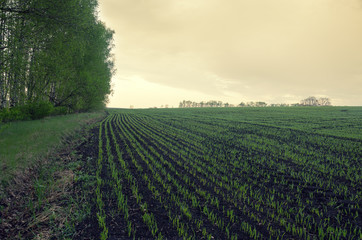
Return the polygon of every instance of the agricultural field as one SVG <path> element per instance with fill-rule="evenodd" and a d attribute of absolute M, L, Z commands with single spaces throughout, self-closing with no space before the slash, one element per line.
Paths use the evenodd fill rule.
<path fill-rule="evenodd" d="M 93 237 L 103 239 L 290 239 L 362 239 L 362 107 L 331 107 L 309 108 L 297 107 L 293 108 L 224 108 L 124 110 L 110 109 L 107 116 L 94 131 L 94 145 L 89 154 L 93 153 L 96 179 L 94 198 L 95 205 L 93 211 L 95 226 L 91 226 Z"/>

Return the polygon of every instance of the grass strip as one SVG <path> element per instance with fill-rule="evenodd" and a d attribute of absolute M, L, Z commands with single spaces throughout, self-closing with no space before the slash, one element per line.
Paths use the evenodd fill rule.
<path fill-rule="evenodd" d="M 5 124 L 0 124 L 0 170 L 2 174 L 0 176 L 0 180 L 4 185 L 13 177 L 16 172 L 21 171 L 32 165 L 38 160 L 43 159 L 48 157 L 60 147 L 66 138 L 76 131 L 82 128 L 85 124 L 103 117 L 105 112 L 94 112 L 92 113 L 87 113 L 73 114 L 62 116 L 48 117 L 44 119 L 31 121 L 22 121 Z"/>
<path fill-rule="evenodd" d="M 37 122 L 18 122 L 17 127 L 36 126 L 32 131 L 18 134 L 29 137 L 36 132 L 40 132 L 45 135 L 44 137 L 50 139 L 47 144 L 49 153 L 43 151 L 44 156 L 39 156 L 35 158 L 25 166 L 20 166 L 13 172 L 8 175 L 13 177 L 2 185 L 0 191 L 0 239 L 72 239 L 76 231 L 76 226 L 91 214 L 90 203 L 85 202 L 94 186 L 95 178 L 85 173 L 84 170 L 92 159 L 85 160 L 74 150 L 92 136 L 91 130 L 99 120 L 106 115 L 102 112 L 78 114 L 46 119 L 43 122 L 44 129 L 40 129 Z M 6 134 L 17 132 L 10 125 Z M 37 150 L 37 144 L 30 143 L 26 145 Z M 51 130 L 54 136 L 50 137 L 46 130 Z"/>

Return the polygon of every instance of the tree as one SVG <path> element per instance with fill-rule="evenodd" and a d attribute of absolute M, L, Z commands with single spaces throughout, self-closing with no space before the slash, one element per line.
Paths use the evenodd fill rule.
<path fill-rule="evenodd" d="M 257 107 L 265 107 L 268 105 L 264 102 L 259 102 L 261 101 L 255 103 L 256 108 Z"/>
<path fill-rule="evenodd" d="M 316 97 L 312 96 L 311 96 L 307 98 L 302 100 L 301 101 L 300 105 L 303 106 L 330 106 L 331 104 L 330 99 L 325 97 L 324 97 L 317 99 Z"/>
<path fill-rule="evenodd" d="M 301 105 L 306 106 L 316 106 L 318 105 L 318 101 L 316 97 L 312 96 L 309 97 L 305 99 L 301 100 Z"/>
<path fill-rule="evenodd" d="M 321 106 L 330 106 L 331 104 L 330 99 L 325 97 L 321 97 L 323 98 L 319 98 L 318 101 L 318 105 Z"/>
<path fill-rule="evenodd" d="M 251 102 L 247 102 L 247 107 L 255 107 L 255 104 L 252 100 Z"/>
<path fill-rule="evenodd" d="M 113 31 L 107 29 L 103 23 L 98 20 L 96 10 L 99 3 L 95 0 L 0 0 L 0 110 L 9 107 L 15 107 L 46 100 L 55 106 L 62 106 L 74 111 L 82 111 L 104 106 L 107 101 L 107 97 L 111 92 L 110 80 L 114 72 L 113 61 L 111 54 Z"/>

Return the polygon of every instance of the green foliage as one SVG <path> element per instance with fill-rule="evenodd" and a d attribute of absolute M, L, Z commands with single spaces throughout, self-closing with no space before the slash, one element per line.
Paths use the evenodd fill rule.
<path fill-rule="evenodd" d="M 27 106 L 19 110 L 30 111 L 29 118 L 36 119 L 43 117 L 51 111 L 45 103 L 38 103 L 39 99 L 46 100 L 56 107 L 65 107 L 70 111 L 76 112 L 97 109 L 104 107 L 107 100 L 107 96 L 111 91 L 110 81 L 113 73 L 113 61 L 110 53 L 112 46 L 113 32 L 106 27 L 97 17 L 97 9 L 98 1 L 94 0 L 75 1 L 71 0 L 60 1 L 54 0 L 37 0 L 31 1 L 5 0 L 0 2 L 0 17 L 1 21 L 0 36 L 0 109 Z M 19 120 L 26 118 L 15 111 L 3 118 L 7 121 L 11 119 Z M 56 114 L 63 112 L 57 110 Z"/>
<path fill-rule="evenodd" d="M 38 101 L 36 102 L 30 103 L 20 106 L 15 107 L 8 109 L 6 108 L 1 111 L 0 112 L 0 121 L 5 122 L 17 121 L 28 120 L 34 120 L 43 118 L 50 115 L 56 115 L 65 114 L 66 112 L 66 108 L 64 107 L 58 107 L 54 113 L 55 110 L 53 106 L 50 102 L 44 101 Z"/>
<path fill-rule="evenodd" d="M 60 106 L 58 107 L 54 107 L 52 112 L 51 110 L 51 115 L 55 116 L 60 115 L 64 115 L 68 114 L 68 108 L 64 106 Z"/>
<path fill-rule="evenodd" d="M 25 110 L 21 107 L 13 107 L 15 108 L 8 109 L 6 108 L 0 111 L 0 122 L 8 122 L 17 121 L 26 120 L 30 119 L 28 112 L 24 111 Z"/>
<path fill-rule="evenodd" d="M 32 120 L 39 119 L 43 118 L 50 115 L 53 111 L 54 109 L 53 105 L 49 102 L 43 101 L 37 101 L 23 106 L 22 108 L 23 112 L 27 113 L 27 115 L 29 115 Z"/>

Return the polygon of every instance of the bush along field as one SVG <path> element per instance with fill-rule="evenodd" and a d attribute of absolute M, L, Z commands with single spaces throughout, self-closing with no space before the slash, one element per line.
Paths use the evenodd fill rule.
<path fill-rule="evenodd" d="M 362 108 L 329 108 L 231 109 L 186 109 L 112 110 L 93 132 L 97 136 L 92 149 L 98 149 L 98 154 L 93 153 L 94 174 L 96 179 L 93 202 L 93 217 L 77 227 L 77 231 L 88 229 L 87 234 L 96 239 L 173 239 L 177 238 L 188 239 L 362 239 L 362 133 Z"/>
<path fill-rule="evenodd" d="M 105 118 L 106 114 L 102 111 L 92 113 L 72 114 L 64 116 L 48 117 L 41 120 L 14 122 L 0 125 L 0 235 L 0 239 L 75 239 L 76 225 L 91 214 L 91 202 L 85 201 L 92 192 L 95 185 L 95 178 L 90 171 L 83 169 L 90 169 L 92 165 L 92 158 L 82 159 L 81 152 L 76 150 L 76 146 L 80 146 L 84 149 L 88 144 L 92 144 L 93 135 L 91 131 L 95 124 L 99 126 L 99 121 Z M 87 155 L 92 152 L 88 148 Z"/>

